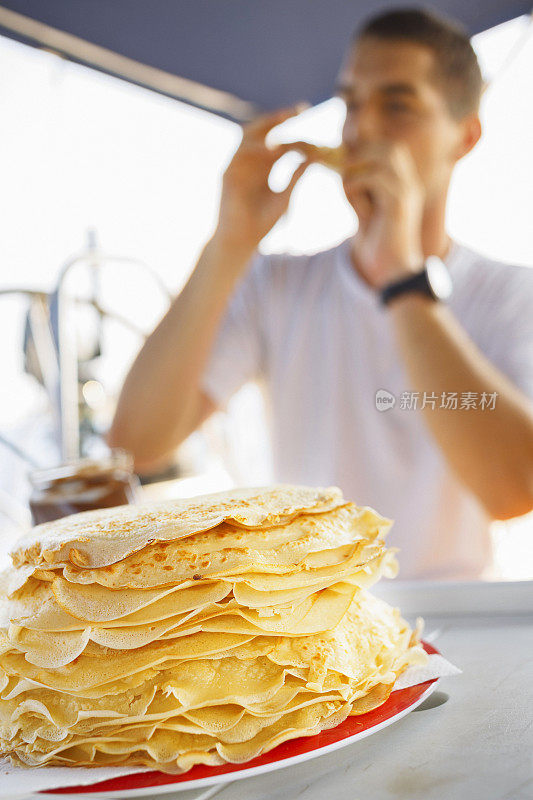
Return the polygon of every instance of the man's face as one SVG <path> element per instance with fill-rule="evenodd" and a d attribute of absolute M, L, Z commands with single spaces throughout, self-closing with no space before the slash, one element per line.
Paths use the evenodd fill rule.
<path fill-rule="evenodd" d="M 361 145 L 378 141 L 404 143 L 410 151 L 429 200 L 446 192 L 453 166 L 462 154 L 461 145 L 464 135 L 463 123 L 451 115 L 444 90 L 439 84 L 436 76 L 434 55 L 428 48 L 412 43 L 367 37 L 356 43 L 349 52 L 338 77 L 338 93 L 345 102 L 347 111 L 342 138 L 349 156 L 354 156 Z"/>

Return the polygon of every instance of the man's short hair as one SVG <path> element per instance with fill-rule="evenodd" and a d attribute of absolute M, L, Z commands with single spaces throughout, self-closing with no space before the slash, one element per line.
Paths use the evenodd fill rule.
<path fill-rule="evenodd" d="M 394 41 L 412 42 L 430 49 L 434 54 L 436 66 L 435 77 L 442 85 L 453 117 L 460 118 L 470 113 L 477 112 L 483 87 L 483 81 L 479 65 L 466 30 L 458 23 L 423 9 L 406 8 L 386 12 L 370 18 L 354 35 L 354 42 L 369 37 Z"/>

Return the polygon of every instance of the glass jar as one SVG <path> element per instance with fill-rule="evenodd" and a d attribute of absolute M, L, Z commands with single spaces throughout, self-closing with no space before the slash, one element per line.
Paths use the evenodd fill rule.
<path fill-rule="evenodd" d="M 29 474 L 32 491 L 29 502 L 34 524 L 38 524 L 83 511 L 139 502 L 140 492 L 139 478 L 133 473 L 133 460 L 127 452 L 120 450 L 113 450 L 108 454 L 98 458 L 84 458 L 51 468 L 36 470 Z"/>

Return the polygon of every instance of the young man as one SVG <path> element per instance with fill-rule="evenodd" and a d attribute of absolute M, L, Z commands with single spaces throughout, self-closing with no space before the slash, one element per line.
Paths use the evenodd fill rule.
<path fill-rule="evenodd" d="M 453 167 L 476 143 L 481 135 L 478 109 L 483 80 L 467 36 L 453 24 L 418 10 L 389 12 L 370 21 L 356 36 L 340 71 L 338 92 L 346 101 L 344 191 L 360 222 L 356 235 L 339 246 L 311 256 L 253 256 L 259 244 L 287 208 L 293 187 L 308 166 L 307 160 L 296 171 L 285 192 L 274 194 L 266 182 L 273 163 L 291 147 L 266 148 L 267 131 L 297 112 L 293 109 L 266 116 L 250 124 L 224 178 L 218 226 L 185 288 L 143 348 L 124 383 L 109 441 L 132 451 L 141 469 L 170 452 L 248 379 L 262 379 L 267 396 L 277 481 L 316 485 L 339 484 L 348 498 L 373 507 L 396 520 L 388 542 L 401 548 L 401 577 L 472 579 L 491 567 L 489 521 L 522 515 L 533 508 L 533 272 L 496 263 L 450 241 L 445 229 L 446 200 Z"/>

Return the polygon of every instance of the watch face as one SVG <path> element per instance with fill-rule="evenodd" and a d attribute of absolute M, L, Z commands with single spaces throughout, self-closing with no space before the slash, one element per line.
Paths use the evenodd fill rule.
<path fill-rule="evenodd" d="M 431 290 L 436 298 L 440 300 L 446 300 L 451 296 L 453 287 L 452 279 L 447 268 L 440 258 L 435 256 L 431 256 L 426 259 L 425 265 L 427 277 Z"/>

